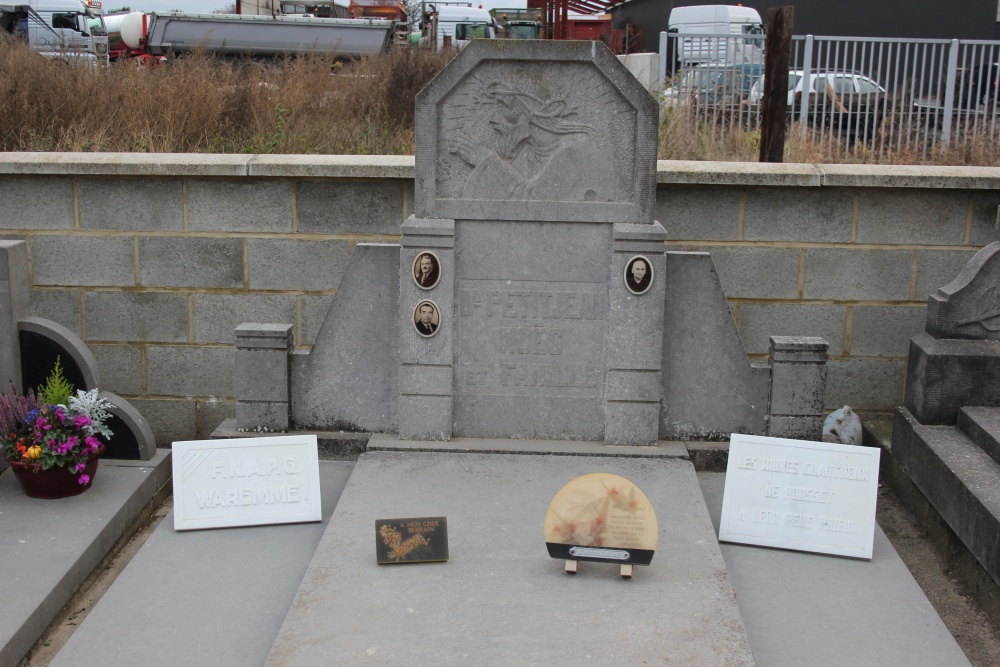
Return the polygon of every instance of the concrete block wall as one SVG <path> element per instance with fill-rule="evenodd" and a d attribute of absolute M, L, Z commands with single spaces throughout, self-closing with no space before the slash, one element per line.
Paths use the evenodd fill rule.
<path fill-rule="evenodd" d="M 124 396 L 147 416 L 162 447 L 174 440 L 207 437 L 223 418 L 234 416 L 234 328 L 242 322 L 292 323 L 295 348 L 310 347 L 356 242 L 398 242 L 401 225 L 413 211 L 413 157 L 376 156 L 282 156 L 0 153 L 0 238 L 26 239 L 30 248 L 31 314 L 54 319 L 83 337 L 99 360 L 105 389 Z M 862 410 L 889 410 L 901 402 L 908 339 L 922 330 L 927 293 L 950 281 L 976 249 L 995 239 L 1000 190 L 1000 169 L 785 165 L 660 161 L 656 217 L 667 231 L 669 248 L 707 250 L 713 257 L 748 352 L 756 360 L 766 360 L 770 336 L 822 336 L 830 342 L 827 402 L 830 409 L 848 403 Z"/>
<path fill-rule="evenodd" d="M 828 410 L 848 403 L 857 409 L 883 411 L 901 403 L 909 338 L 923 331 L 927 295 L 951 281 L 977 249 L 998 238 L 997 223 L 1000 200 L 1000 169 L 955 167 L 882 167 L 858 165 L 775 165 L 728 163 L 660 163 L 656 217 L 666 228 L 672 248 L 710 251 L 749 356 L 762 361 L 767 357 L 769 336 L 820 336 L 830 342 L 826 400 Z"/>

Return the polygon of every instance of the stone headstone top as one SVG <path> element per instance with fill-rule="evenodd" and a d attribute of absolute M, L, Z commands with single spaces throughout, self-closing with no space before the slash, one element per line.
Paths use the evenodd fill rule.
<path fill-rule="evenodd" d="M 953 281 L 930 296 L 928 302 L 926 332 L 936 338 L 949 339 L 1000 340 L 1000 242 L 993 242 L 983 248 L 973 256 Z"/>
<path fill-rule="evenodd" d="M 653 223 L 658 109 L 653 98 L 603 43 L 477 40 L 461 51 L 454 61 L 416 97 L 416 213 L 417 217 L 509 221 L 610 222 Z"/>

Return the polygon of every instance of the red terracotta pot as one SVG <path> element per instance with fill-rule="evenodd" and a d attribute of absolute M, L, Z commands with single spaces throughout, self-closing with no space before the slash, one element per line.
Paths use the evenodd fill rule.
<path fill-rule="evenodd" d="M 73 473 L 70 469 L 56 466 L 46 470 L 42 470 L 40 464 L 15 461 L 7 461 L 26 495 L 33 498 L 50 499 L 56 499 L 79 495 L 91 487 L 98 465 L 98 459 L 105 452 L 105 448 L 102 444 L 97 452 L 88 459 L 84 472 L 90 479 L 85 485 L 78 482 L 79 474 Z"/>

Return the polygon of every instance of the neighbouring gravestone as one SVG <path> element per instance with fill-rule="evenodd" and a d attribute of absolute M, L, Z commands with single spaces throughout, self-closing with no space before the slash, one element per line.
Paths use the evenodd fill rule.
<path fill-rule="evenodd" d="M 897 407 L 893 426 L 892 455 L 924 496 L 994 580 L 1000 584 L 1000 514 L 995 493 L 1000 486 L 1000 304 L 1000 242 L 992 242 L 976 253 L 953 281 L 929 296 L 925 332 L 911 338 L 903 406 Z"/>
<path fill-rule="evenodd" d="M 29 294 L 28 283 L 27 246 L 24 241 L 14 241 L 0 240 L 0 392 L 8 392 L 11 383 L 21 390 L 21 354 L 19 348 L 18 321 L 27 315 Z"/>
<path fill-rule="evenodd" d="M 719 533 L 720 541 L 734 542 L 871 559 L 874 540 L 875 515 L 881 449 L 875 448 L 734 434 L 731 439 Z"/>

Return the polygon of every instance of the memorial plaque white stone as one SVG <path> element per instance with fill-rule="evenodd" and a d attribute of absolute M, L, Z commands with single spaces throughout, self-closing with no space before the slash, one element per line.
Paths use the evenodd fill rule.
<path fill-rule="evenodd" d="M 734 542 L 871 559 L 873 546 L 880 449 L 875 448 L 732 434 L 719 533 L 719 541 Z"/>
<path fill-rule="evenodd" d="M 317 443 L 315 435 L 304 435 L 222 440 L 173 442 L 172 457 L 175 531 L 225 527 L 321 521 L 321 505 Z"/>

